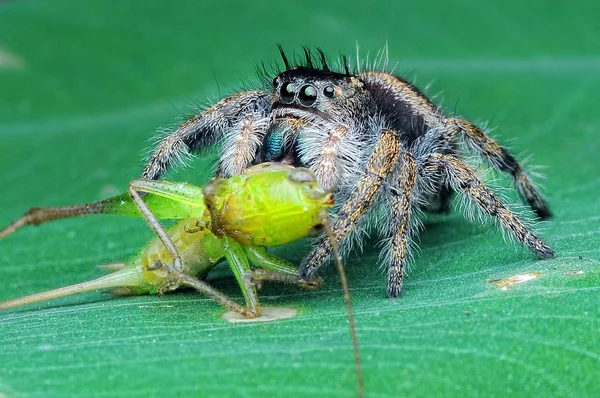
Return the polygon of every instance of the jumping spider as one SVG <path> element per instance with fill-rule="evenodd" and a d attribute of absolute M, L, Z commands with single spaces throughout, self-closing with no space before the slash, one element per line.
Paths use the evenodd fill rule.
<path fill-rule="evenodd" d="M 304 49 L 304 57 L 291 62 L 279 45 L 285 69 L 269 81 L 270 89 L 237 92 L 182 124 L 162 141 L 153 154 L 143 173 L 145 179 L 158 179 L 184 155 L 218 143 L 223 147 L 216 174 L 225 177 L 240 173 L 250 165 L 266 161 L 277 161 L 310 168 L 325 188 L 334 190 L 338 210 L 332 228 L 345 253 L 357 241 L 363 229 L 376 225 L 383 243 L 381 260 L 387 267 L 387 294 L 391 299 L 400 296 L 411 241 L 419 226 L 416 215 L 420 210 L 446 212 L 455 193 L 462 196 L 483 214 L 494 217 L 502 228 L 542 259 L 554 258 L 555 254 L 549 246 L 540 239 L 479 179 L 474 170 L 464 162 L 465 153 L 475 152 L 495 169 L 510 174 L 519 194 L 541 220 L 552 216 L 548 206 L 522 167 L 506 149 L 500 146 L 481 129 L 469 121 L 447 115 L 411 83 L 393 74 L 375 70 L 361 70 L 360 63 L 352 71 L 347 60 L 343 57 L 338 71 L 330 70 L 323 51 Z M 331 255 L 331 243 L 322 236 L 300 266 L 301 278 L 308 280 Z M 369 219 L 374 222 L 363 225 Z"/>

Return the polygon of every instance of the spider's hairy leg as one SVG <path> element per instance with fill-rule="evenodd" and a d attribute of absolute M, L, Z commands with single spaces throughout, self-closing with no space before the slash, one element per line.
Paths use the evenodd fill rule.
<path fill-rule="evenodd" d="M 315 170 L 315 174 L 323 186 L 327 189 L 335 186 L 335 181 L 339 181 L 339 176 L 342 172 L 342 167 L 337 166 L 336 161 L 340 154 L 340 147 L 344 139 L 348 133 L 348 126 L 336 126 L 331 132 L 322 147 L 320 160 L 316 166 Z"/>
<path fill-rule="evenodd" d="M 228 248 L 225 253 L 226 258 L 240 284 L 246 303 L 246 308 L 240 305 L 207 283 L 185 273 L 181 257 L 173 241 L 169 236 L 165 229 L 141 197 L 141 193 L 149 192 L 143 181 L 135 180 L 130 183 L 129 193 L 142 215 L 167 249 L 173 260 L 173 266 L 161 262 L 157 263 L 156 267 L 166 267 L 170 275 L 170 279 L 165 284 L 161 290 L 165 291 L 174 289 L 182 285 L 191 287 L 201 292 L 227 308 L 249 318 L 259 316 L 258 297 L 255 287 L 241 280 L 244 274 L 251 271 L 250 266 L 241 246 L 234 241 L 228 238 Z"/>
<path fill-rule="evenodd" d="M 511 153 L 505 148 L 500 146 L 496 141 L 491 138 L 480 128 L 468 121 L 456 118 L 451 118 L 446 121 L 446 125 L 452 135 L 460 134 L 486 159 L 496 168 L 501 171 L 508 173 L 513 177 L 518 192 L 539 218 L 546 219 L 551 218 L 552 214 L 547 203 L 538 191 L 522 167 Z"/>
<path fill-rule="evenodd" d="M 490 188 L 477 178 L 475 172 L 460 160 L 452 156 L 435 153 L 426 158 L 423 163 L 423 173 L 434 175 L 441 172 L 450 186 L 457 192 L 466 195 L 482 211 L 498 219 L 502 226 L 507 230 L 523 244 L 530 248 L 540 259 L 548 259 L 556 257 L 554 251 L 545 243 L 530 231 L 505 204 L 500 201 Z"/>
<path fill-rule="evenodd" d="M 481 129 L 468 121 L 457 118 L 446 118 L 434 103 L 411 83 L 394 75 L 382 72 L 369 71 L 360 75 L 380 107 L 393 116 L 395 128 L 407 132 L 415 138 L 421 135 L 419 126 L 435 130 L 440 128 L 445 131 L 443 144 L 453 153 L 460 135 L 497 169 L 510 174 L 514 179 L 518 192 L 538 216 L 542 219 L 549 219 L 552 215 L 547 204 L 519 163 L 506 149 L 500 146 Z M 439 211 L 446 211 L 450 202 L 451 191 L 444 191 L 441 196 Z"/>
<path fill-rule="evenodd" d="M 236 152 L 231 154 L 233 159 L 221 159 L 220 166 L 226 161 L 233 162 L 237 156 L 242 164 L 245 159 L 252 159 L 257 149 L 253 146 L 260 141 L 260 137 L 254 138 L 248 136 L 253 132 L 252 125 L 254 121 L 266 118 L 270 111 L 271 93 L 264 91 L 253 90 L 238 93 L 226 98 L 180 125 L 175 131 L 163 139 L 152 155 L 142 175 L 144 179 L 157 180 L 187 154 L 193 153 L 210 146 L 223 139 L 229 129 L 230 134 L 239 123 L 238 133 L 242 129 L 239 145 Z M 242 165 L 245 169 L 247 163 Z"/>
<path fill-rule="evenodd" d="M 395 132 L 390 130 L 382 130 L 379 138 L 369 159 L 366 173 L 361 177 L 352 191 L 348 199 L 338 214 L 338 217 L 332 226 L 333 234 L 339 243 L 348 235 L 364 215 L 369 211 L 374 200 L 385 179 L 392 173 L 399 158 L 401 143 Z M 326 236 L 319 239 L 317 245 L 304 260 L 300 267 L 300 275 L 303 280 L 308 280 L 327 259 L 332 251 L 330 239 Z"/>
<path fill-rule="evenodd" d="M 241 174 L 255 158 L 260 147 L 269 123 L 269 118 L 261 116 L 259 117 L 253 114 L 247 114 L 241 121 L 232 128 L 226 131 L 222 141 L 222 150 L 217 167 L 216 174 L 220 177 L 230 177 L 234 175 Z"/>
<path fill-rule="evenodd" d="M 391 193 L 390 206 L 391 224 L 390 228 L 391 238 L 389 253 L 387 292 L 389 298 L 397 298 L 401 293 L 404 269 L 409 257 L 408 256 L 412 217 L 413 217 L 412 210 L 411 195 L 417 182 L 417 167 L 415 159 L 412 154 L 408 152 L 402 153 L 401 165 L 395 186 Z"/>

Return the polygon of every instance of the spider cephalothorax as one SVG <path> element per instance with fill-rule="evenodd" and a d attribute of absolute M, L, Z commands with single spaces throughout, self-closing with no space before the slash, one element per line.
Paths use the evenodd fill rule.
<path fill-rule="evenodd" d="M 364 84 L 359 78 L 348 73 L 331 72 L 323 59 L 322 69 L 315 69 L 313 65 L 290 67 L 285 57 L 286 70 L 273 79 L 273 92 L 271 108 L 271 125 L 264 138 L 262 148 L 259 152 L 256 161 L 273 160 L 292 163 L 297 166 L 304 165 L 314 170 L 324 188 L 332 188 L 344 180 L 351 165 L 357 160 L 358 152 L 363 145 L 363 134 L 364 126 L 377 112 L 376 104 Z M 307 60 L 311 59 L 308 52 Z"/>
<path fill-rule="evenodd" d="M 285 69 L 268 78 L 270 88 L 240 92 L 226 98 L 184 123 L 162 141 L 150 160 L 143 174 L 144 178 L 157 179 L 181 156 L 217 143 L 223 148 L 216 172 L 223 177 L 240 173 L 249 165 L 266 161 L 279 161 L 311 169 L 325 188 L 335 189 L 337 212 L 332 228 L 342 247 L 347 250 L 355 239 L 360 239 L 359 232 L 376 225 L 383 242 L 382 260 L 388 271 L 387 295 L 392 298 L 400 294 L 412 237 L 419 228 L 416 214 L 419 210 L 446 211 L 456 192 L 482 214 L 494 217 L 503 229 L 543 259 L 554 257 L 554 252 L 527 227 L 462 160 L 469 153 L 475 153 L 494 168 L 511 176 L 520 195 L 539 218 L 549 218 L 551 214 L 546 203 L 515 158 L 470 121 L 448 116 L 411 83 L 391 73 L 357 65 L 353 71 L 344 58 L 338 71 L 331 70 L 322 51 L 318 50 L 316 56 L 305 48 L 304 59 L 292 64 L 280 47 Z M 303 278 L 310 278 L 330 255 L 331 245 L 328 239 L 322 237 L 300 267 Z"/>

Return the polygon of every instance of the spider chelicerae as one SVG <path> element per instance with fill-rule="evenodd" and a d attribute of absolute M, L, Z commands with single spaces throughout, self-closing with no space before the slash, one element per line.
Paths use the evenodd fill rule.
<path fill-rule="evenodd" d="M 475 169 L 465 163 L 465 157 L 474 152 L 495 169 L 510 175 L 520 195 L 540 220 L 552 217 L 548 205 L 522 167 L 506 148 L 499 145 L 480 128 L 467 120 L 447 115 L 415 86 L 403 78 L 387 72 L 387 49 L 380 68 L 357 63 L 353 70 L 343 57 L 337 70 L 331 70 L 323 51 L 305 48 L 303 56 L 290 60 L 279 45 L 285 70 L 271 73 L 263 67 L 264 88 L 235 93 L 186 121 L 159 143 L 142 175 L 146 179 L 157 179 L 186 155 L 217 144 L 222 148 L 216 175 L 226 177 L 240 173 L 250 165 L 267 161 L 276 161 L 310 168 L 325 188 L 335 190 L 337 214 L 331 228 L 345 254 L 362 237 L 361 232 L 376 227 L 383 242 L 381 262 L 387 269 L 387 294 L 391 299 L 400 296 L 406 264 L 410 259 L 411 243 L 419 229 L 419 211 L 447 212 L 456 193 L 481 214 L 493 217 L 504 231 L 530 249 L 541 259 L 553 258 L 555 254 L 478 176 Z M 301 279 L 308 280 L 329 257 L 332 249 L 329 239 L 325 235 L 316 241 L 315 246 L 300 266 Z"/>

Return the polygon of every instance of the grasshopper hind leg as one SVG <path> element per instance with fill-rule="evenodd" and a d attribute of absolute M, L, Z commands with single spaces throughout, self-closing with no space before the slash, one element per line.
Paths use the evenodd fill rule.
<path fill-rule="evenodd" d="M 117 271 L 93 280 L 30 295 L 15 299 L 5 301 L 0 304 L 0 310 L 4 310 L 64 297 L 80 293 L 109 288 L 119 288 L 127 286 L 136 286 L 142 284 L 142 279 L 137 271 L 131 267 L 122 264 L 121 269 Z M 110 266 L 116 266 L 116 264 L 110 264 Z"/>
<path fill-rule="evenodd" d="M 0 240 L 22 228 L 28 225 L 36 226 L 50 221 L 65 218 L 76 217 L 89 214 L 101 213 L 102 210 L 98 203 L 59 207 L 39 208 L 32 208 L 24 215 L 11 223 L 7 226 L 0 230 Z"/>

